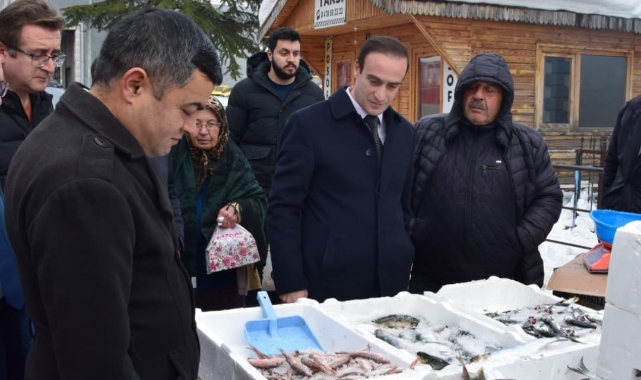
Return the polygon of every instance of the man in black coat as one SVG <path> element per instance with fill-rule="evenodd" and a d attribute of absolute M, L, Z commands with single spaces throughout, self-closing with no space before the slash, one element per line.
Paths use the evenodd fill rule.
<path fill-rule="evenodd" d="M 494 276 L 514 279 L 525 284 L 543 285 L 544 269 L 538 247 L 545 239 L 560 215 L 562 204 L 562 193 L 550 160 L 547 146 L 539 133 L 532 128 L 513 122 L 511 112 L 514 95 L 513 80 L 506 62 L 500 55 L 481 53 L 473 58 L 462 72 L 455 90 L 455 99 L 451 113 L 424 117 L 416 123 L 416 139 L 412 209 L 415 217 L 411 237 L 416 250 L 409 290 L 418 293 L 425 291 L 438 291 L 443 285 L 482 279 Z"/>
<path fill-rule="evenodd" d="M 626 103 L 619 114 L 609 144 L 605 162 L 602 189 L 603 196 L 601 208 L 637 213 L 641 213 L 641 95 Z"/>
<path fill-rule="evenodd" d="M 410 218 L 409 201 L 412 179 L 412 153 L 414 134 L 411 124 L 390 107 L 404 79 L 409 63 L 406 48 L 396 39 L 389 37 L 371 37 L 361 47 L 354 69 L 355 86 L 340 89 L 327 100 L 295 112 L 289 119 L 284 130 L 271 192 L 269 197 L 266 223 L 270 242 L 275 286 L 283 302 L 295 302 L 298 298 L 307 297 L 321 301 L 330 298 L 345 300 L 395 295 L 407 290 L 410 270 L 414 252 L 408 235 Z"/>
<path fill-rule="evenodd" d="M 236 84 L 232 90 L 226 110 L 227 117 L 230 128 L 230 137 L 241 149 L 248 160 L 261 187 L 269 194 L 276 161 L 276 150 L 287 118 L 294 112 L 324 99 L 322 91 L 312 80 L 309 67 L 300 57 L 300 35 L 293 29 L 282 27 L 272 32 L 268 40 L 268 51 L 254 54 L 247 62 L 247 77 Z"/>
<path fill-rule="evenodd" d="M 208 96 L 222 78 L 218 55 L 209 37 L 192 21 L 178 12 L 153 8 L 137 12 L 115 24 L 109 31 L 92 72 L 93 82 L 91 90 L 73 83 L 61 98 L 54 113 L 29 135 L 18 150 L 10 166 L 6 190 L 6 215 L 8 232 L 15 252 L 28 310 L 35 330 L 32 349 L 27 360 L 25 380 L 114 380 L 157 380 L 196 379 L 199 365 L 199 346 L 195 323 L 194 299 L 190 279 L 177 254 L 178 238 L 173 224 L 167 189 L 148 157 L 163 156 L 181 140 L 184 130 L 195 124 L 196 111 L 204 108 Z"/>

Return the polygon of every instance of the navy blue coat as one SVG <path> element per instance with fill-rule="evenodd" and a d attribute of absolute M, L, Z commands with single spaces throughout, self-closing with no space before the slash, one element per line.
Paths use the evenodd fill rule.
<path fill-rule="evenodd" d="M 276 170 L 268 202 L 267 227 L 270 242 L 274 279 L 277 291 L 282 294 L 304 289 L 309 290 L 309 297 L 321 301 L 331 297 L 343 300 L 395 295 L 407 289 L 414 250 L 408 236 L 410 216 L 409 204 L 412 181 L 412 158 L 414 135 L 413 126 L 390 107 L 383 114 L 387 131 L 381 166 L 377 162 L 374 141 L 364 121 L 356 111 L 343 87 L 328 99 L 293 113 L 288 120 L 283 132 Z"/>

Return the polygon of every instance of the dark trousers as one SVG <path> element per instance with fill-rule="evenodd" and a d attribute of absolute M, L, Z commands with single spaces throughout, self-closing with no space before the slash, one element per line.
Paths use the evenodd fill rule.
<path fill-rule="evenodd" d="M 32 342 L 32 336 L 29 327 L 29 323 L 25 308 L 21 310 L 17 310 L 7 304 L 4 296 L 0 301 L 0 379 L 13 380 L 24 380 L 25 361 Z"/>

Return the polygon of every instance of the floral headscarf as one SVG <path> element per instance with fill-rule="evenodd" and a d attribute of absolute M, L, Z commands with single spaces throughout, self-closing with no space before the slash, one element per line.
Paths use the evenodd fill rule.
<path fill-rule="evenodd" d="M 215 164 L 220 158 L 227 144 L 229 136 L 229 128 L 223 105 L 214 95 L 210 95 L 206 106 L 215 114 L 220 124 L 219 136 L 217 144 L 210 149 L 206 150 L 199 149 L 192 144 L 190 135 L 187 135 L 187 140 L 191 156 L 193 160 L 196 172 L 196 176 L 197 188 L 200 189 L 205 179 L 210 177 L 213 173 Z"/>

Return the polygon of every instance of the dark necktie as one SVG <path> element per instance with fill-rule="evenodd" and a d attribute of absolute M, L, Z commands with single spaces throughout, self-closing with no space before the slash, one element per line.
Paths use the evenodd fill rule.
<path fill-rule="evenodd" d="M 382 142 L 378 133 L 378 127 L 380 123 L 378 116 L 368 115 L 364 117 L 364 119 L 370 130 L 370 132 L 374 140 L 375 146 L 376 148 L 378 161 L 380 162 L 382 155 L 383 146 Z"/>

